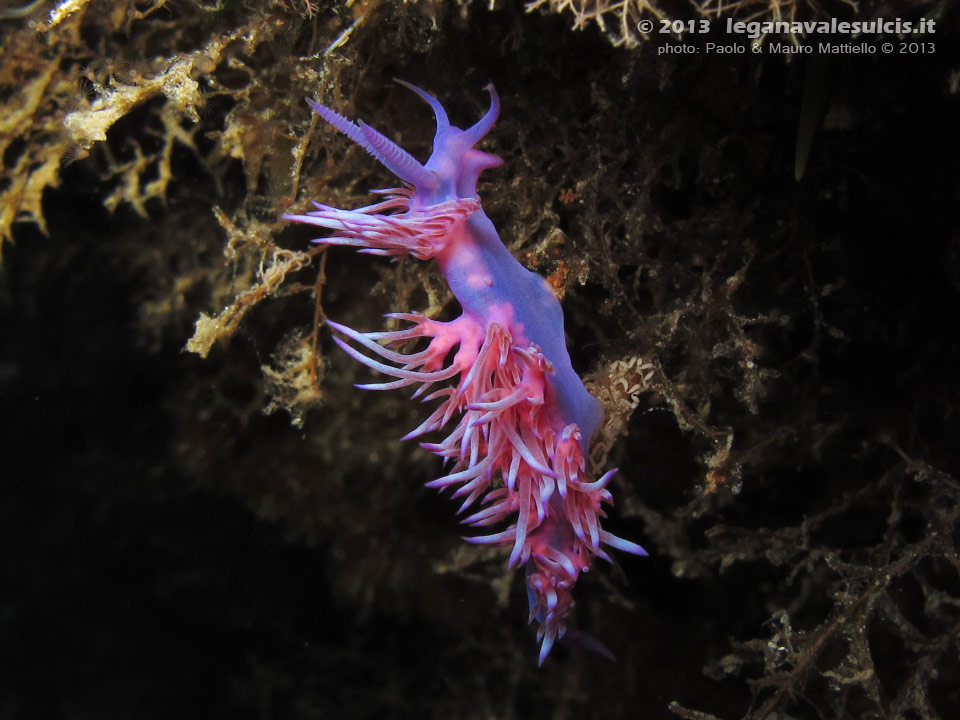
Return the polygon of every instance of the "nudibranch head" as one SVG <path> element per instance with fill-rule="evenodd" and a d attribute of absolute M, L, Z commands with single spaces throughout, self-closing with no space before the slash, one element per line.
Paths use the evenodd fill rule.
<path fill-rule="evenodd" d="M 489 83 L 485 88 L 491 97 L 491 105 L 485 116 L 468 129 L 464 130 L 451 126 L 444 109 L 436 98 L 423 90 L 403 81 L 396 81 L 414 92 L 434 109 L 437 124 L 432 153 L 425 165 L 426 169 L 434 173 L 437 179 L 437 187 L 433 194 L 438 198 L 447 199 L 451 197 L 467 198 L 476 196 L 476 183 L 483 170 L 503 165 L 503 160 L 495 155 L 476 150 L 474 146 L 488 133 L 498 118 L 500 109 L 499 97 L 493 85 Z"/>
<path fill-rule="evenodd" d="M 415 195 L 420 204 L 427 206 L 458 198 L 476 198 L 476 183 L 482 171 L 503 164 L 502 158 L 473 148 L 492 127 L 498 117 L 500 108 L 499 97 L 492 83 L 485 86 L 491 97 L 490 109 L 476 124 L 465 130 L 452 126 L 443 107 L 435 97 L 414 85 L 398 80 L 400 84 L 414 92 L 433 109 L 437 124 L 432 153 L 425 165 L 419 162 L 405 150 L 376 130 L 362 121 L 354 123 L 321 104 L 307 100 L 314 111 L 365 150 L 401 179 L 415 188 Z"/>
<path fill-rule="evenodd" d="M 476 183 L 483 170 L 503 165 L 502 159 L 495 155 L 478 150 L 474 147 L 490 130 L 498 117 L 500 108 L 499 97 L 493 85 L 489 83 L 485 88 L 491 96 L 491 105 L 484 117 L 465 131 L 451 125 L 445 110 L 437 98 L 418 87 L 401 80 L 395 81 L 414 92 L 430 106 L 436 118 L 436 128 L 432 154 L 423 167 L 435 177 L 435 184 L 422 187 L 417 185 L 417 193 L 425 206 L 454 198 L 476 198 Z"/>

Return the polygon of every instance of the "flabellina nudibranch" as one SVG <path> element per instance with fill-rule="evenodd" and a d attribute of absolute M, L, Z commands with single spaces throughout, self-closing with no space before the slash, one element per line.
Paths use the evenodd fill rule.
<path fill-rule="evenodd" d="M 440 403 L 428 418 L 403 439 L 417 438 L 457 422 L 443 441 L 420 444 L 452 464 L 449 474 L 427 483 L 432 488 L 454 487 L 453 497 L 463 499 L 457 514 L 474 509 L 462 522 L 476 528 L 508 523 L 506 530 L 467 539 L 471 543 L 510 546 L 509 568 L 525 566 L 531 620 L 539 622 L 540 664 L 567 630 L 567 618 L 574 604 L 571 591 L 580 574 L 588 570 L 594 557 L 610 560 L 603 546 L 645 556 L 643 548 L 601 529 L 602 505 L 613 501 L 606 487 L 616 469 L 592 481 L 585 473 L 589 443 L 602 418 L 601 403 L 588 392 L 573 369 L 566 349 L 562 309 L 552 287 L 541 277 L 523 267 L 507 250 L 481 206 L 475 185 L 482 171 L 503 164 L 501 158 L 474 148 L 495 123 L 501 106 L 494 86 L 486 85 L 492 102 L 485 116 L 466 131 L 452 126 L 438 99 L 414 86 L 401 82 L 433 108 L 437 127 L 430 159 L 424 164 L 361 120 L 355 124 L 323 105 L 308 100 L 314 111 L 403 180 L 404 187 L 377 191 L 383 200 L 351 211 L 314 203 L 316 210 L 285 219 L 333 230 L 334 234 L 314 242 L 360 248 L 360 252 L 395 257 L 409 254 L 420 260 L 436 259 L 463 312 L 451 322 L 435 321 L 419 313 L 393 313 L 387 316 L 410 324 L 401 330 L 362 333 L 331 321 L 329 325 L 361 350 L 334 336 L 335 342 L 352 358 L 394 380 L 357 386 L 378 391 L 418 385 L 412 396 Z M 424 349 L 406 355 L 392 348 L 422 338 L 430 340 Z"/>

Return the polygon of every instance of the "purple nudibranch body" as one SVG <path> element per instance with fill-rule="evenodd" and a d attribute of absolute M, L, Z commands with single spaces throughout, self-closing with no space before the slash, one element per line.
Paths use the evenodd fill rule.
<path fill-rule="evenodd" d="M 601 529 L 602 505 L 613 501 L 606 487 L 615 469 L 594 480 L 585 473 L 589 443 L 602 418 L 602 408 L 575 373 L 566 350 L 562 310 L 552 287 L 540 276 L 526 269 L 510 254 L 480 204 L 475 185 L 482 171 L 503 164 L 500 158 L 474 148 L 496 121 L 501 103 L 492 84 L 486 87 L 492 100 L 489 111 L 473 126 L 464 130 L 451 126 L 441 102 L 421 89 L 401 82 L 432 107 L 437 125 L 431 157 L 423 164 L 364 122 L 353 123 L 323 105 L 309 102 L 318 114 L 377 159 L 404 182 L 404 187 L 379 192 L 386 199 L 364 208 L 345 210 L 314 203 L 316 210 L 286 219 L 333 230 L 334 234 L 315 242 L 356 247 L 365 253 L 395 257 L 406 254 L 437 261 L 463 311 L 461 316 L 450 322 L 434 321 L 416 312 L 390 315 L 411 324 L 401 330 L 361 333 L 331 321 L 331 327 L 366 351 L 361 352 L 337 336 L 334 341 L 352 357 L 395 380 L 360 386 L 369 389 L 390 389 L 418 385 L 414 397 L 441 401 L 425 422 L 405 437 L 417 437 L 443 428 L 456 418 L 456 426 L 443 441 L 421 445 L 453 463 L 450 473 L 426 485 L 437 488 L 456 487 L 452 497 L 464 499 L 458 512 L 480 505 L 462 522 L 475 528 L 507 523 L 505 530 L 467 540 L 477 543 L 511 546 L 510 567 L 525 565 L 531 621 L 538 620 L 541 664 L 556 640 L 567 634 L 567 619 L 574 604 L 571 591 L 580 573 L 588 570 L 594 556 L 610 560 L 603 545 L 644 556 L 643 548 Z M 430 340 L 425 349 L 404 355 L 392 347 L 419 338 Z M 456 384 L 431 390 L 435 384 L 456 379 Z"/>

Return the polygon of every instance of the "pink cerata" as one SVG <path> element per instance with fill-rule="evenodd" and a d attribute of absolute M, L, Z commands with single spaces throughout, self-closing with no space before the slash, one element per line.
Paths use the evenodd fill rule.
<path fill-rule="evenodd" d="M 541 665 L 557 639 L 575 639 L 609 656 L 601 643 L 568 629 L 568 617 L 574 604 L 571 591 L 580 574 L 588 570 L 594 557 L 610 560 L 604 546 L 643 556 L 643 548 L 601 529 L 602 505 L 613 501 L 606 487 L 616 469 L 591 480 L 585 466 L 589 443 L 602 418 L 601 404 L 588 392 L 573 369 L 566 349 L 562 310 L 552 287 L 540 276 L 524 268 L 507 250 L 480 204 L 475 185 L 482 171 L 503 164 L 500 158 L 474 148 L 498 118 L 500 103 L 492 83 L 486 87 L 492 103 L 484 118 L 465 131 L 452 126 L 438 99 L 414 86 L 401 82 L 433 108 L 437 126 L 431 158 L 424 164 L 362 121 L 355 123 L 311 100 L 313 110 L 401 179 L 405 187 L 379 191 L 382 201 L 349 211 L 314 203 L 317 210 L 285 219 L 334 230 L 316 243 L 357 247 L 364 253 L 394 257 L 409 254 L 420 260 L 436 259 L 463 311 L 451 322 L 435 321 L 419 313 L 393 313 L 388 316 L 410 324 L 402 330 L 362 333 L 330 321 L 330 326 L 357 347 L 336 336 L 334 340 L 349 356 L 394 380 L 358 387 L 380 390 L 417 386 L 412 396 L 439 403 L 431 415 L 404 440 L 455 425 L 443 440 L 420 444 L 452 464 L 448 474 L 426 484 L 433 488 L 454 488 L 453 497 L 463 499 L 458 512 L 474 511 L 462 522 L 473 527 L 507 527 L 467 540 L 472 543 L 511 546 L 509 568 L 524 566 L 531 620 L 538 621 Z M 424 349 L 406 355 L 392 348 L 423 337 L 429 341 Z"/>

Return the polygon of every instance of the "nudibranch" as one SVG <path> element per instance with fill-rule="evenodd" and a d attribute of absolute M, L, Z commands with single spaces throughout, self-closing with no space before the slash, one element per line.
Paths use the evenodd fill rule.
<path fill-rule="evenodd" d="M 353 359 L 393 379 L 357 387 L 380 390 L 417 386 L 412 396 L 439 403 L 423 423 L 403 438 L 415 438 L 456 424 L 443 440 L 420 444 L 452 464 L 447 474 L 426 484 L 432 488 L 454 488 L 453 497 L 462 499 L 458 514 L 473 510 L 462 522 L 471 527 L 507 527 L 467 541 L 510 547 L 509 568 L 524 566 L 531 621 L 538 620 L 541 665 L 556 640 L 567 634 L 573 584 L 597 556 L 609 561 L 605 546 L 644 556 L 643 548 L 601 529 L 602 505 L 613 501 L 607 485 L 616 470 L 591 480 L 586 468 L 589 443 L 602 418 L 602 408 L 575 373 L 566 348 L 562 310 L 553 288 L 541 277 L 523 267 L 507 249 L 481 206 L 475 185 L 482 171 L 502 165 L 501 158 L 474 148 L 496 122 L 501 104 L 495 88 L 489 83 L 490 108 L 476 124 L 465 130 L 452 126 L 439 100 L 421 89 L 401 81 L 431 107 L 437 121 L 432 154 L 424 164 L 363 121 L 351 122 L 327 107 L 310 101 L 313 110 L 403 180 L 403 187 L 377 191 L 382 201 L 349 211 L 315 203 L 315 211 L 285 218 L 334 231 L 314 242 L 359 248 L 362 253 L 394 257 L 405 255 L 436 260 L 463 312 L 458 318 L 445 323 L 411 311 L 387 315 L 406 324 L 398 330 L 362 333 L 331 321 L 330 326 L 342 336 L 333 339 Z M 429 340 L 424 348 L 405 354 L 397 346 L 420 339 Z"/>

